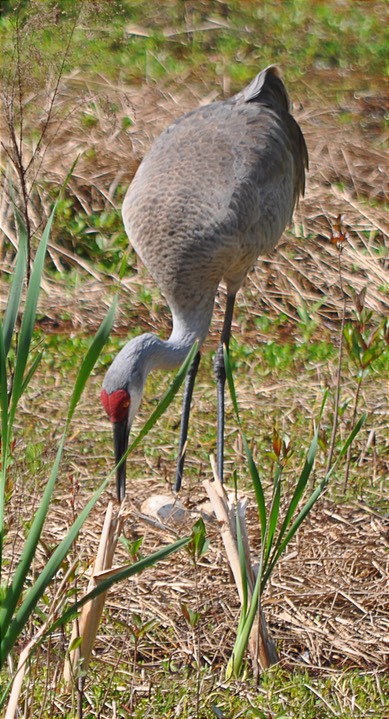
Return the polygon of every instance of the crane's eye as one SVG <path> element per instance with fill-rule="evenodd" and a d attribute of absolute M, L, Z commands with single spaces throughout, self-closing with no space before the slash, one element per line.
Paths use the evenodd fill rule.
<path fill-rule="evenodd" d="M 109 394 L 104 388 L 101 392 L 101 402 L 111 422 L 115 423 L 124 421 L 128 415 L 129 407 L 131 403 L 131 399 L 127 391 L 123 389 L 117 390 Z"/>

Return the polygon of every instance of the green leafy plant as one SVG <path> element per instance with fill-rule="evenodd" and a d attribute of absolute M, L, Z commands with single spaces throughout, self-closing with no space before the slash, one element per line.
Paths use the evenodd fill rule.
<path fill-rule="evenodd" d="M 347 452 L 349 447 L 365 421 L 365 415 L 358 421 L 339 452 L 336 460 L 315 489 L 306 496 L 308 481 L 312 472 L 318 448 L 319 426 L 327 395 L 325 393 L 320 412 L 316 430 L 307 453 L 303 468 L 297 480 L 292 496 L 288 501 L 285 513 L 281 514 L 283 491 L 282 475 L 290 449 L 289 440 L 283 440 L 276 432 L 273 437 L 273 450 L 276 462 L 270 507 L 267 506 L 263 484 L 241 423 L 233 378 L 227 350 L 225 348 L 224 355 L 227 379 L 236 419 L 241 435 L 255 494 L 258 512 L 261 542 L 258 568 L 254 587 L 250 599 L 249 594 L 248 576 L 240 520 L 237 512 L 237 538 L 243 587 L 243 601 L 237 635 L 232 655 L 227 668 L 227 676 L 239 676 L 242 670 L 244 655 L 261 599 L 263 593 L 278 561 L 315 503 L 323 493 L 338 462 Z"/>

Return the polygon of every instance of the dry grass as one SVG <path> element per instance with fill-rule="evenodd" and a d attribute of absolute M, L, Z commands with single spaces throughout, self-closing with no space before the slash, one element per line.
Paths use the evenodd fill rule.
<path fill-rule="evenodd" d="M 319 668 L 346 668 L 382 669 L 389 658 L 388 621 L 386 583 L 388 535 L 384 522 L 379 516 L 363 507 L 340 506 L 324 500 L 314 511 L 279 564 L 264 604 L 273 636 L 281 650 L 281 660 L 285 666 L 291 667 L 297 664 Z M 144 643 L 144 652 L 149 661 L 161 662 L 169 656 L 177 666 L 193 660 L 193 638 L 180 609 L 181 602 L 193 607 L 196 596 L 193 564 L 183 551 L 174 561 L 159 565 L 132 582 L 130 606 L 126 588 L 119 588 L 108 598 L 107 611 L 126 627 L 134 611 L 144 617 L 157 617 L 162 628 L 151 641 Z M 201 649 L 203 661 L 222 667 L 230 655 L 240 603 L 229 576 L 216 522 L 207 523 L 207 530 L 211 541 L 210 550 L 200 564 L 198 587 L 201 610 Z M 166 541 L 172 541 L 176 528 L 172 526 L 173 532 L 152 526 L 141 516 L 139 494 L 144 489 L 136 484 L 129 488 L 129 519 L 126 531 L 129 537 L 145 536 L 144 548 L 151 551 Z M 131 660 L 131 650 L 125 630 L 121 636 L 103 631 L 97 651 L 105 652 L 112 641 L 122 649 L 124 664 Z M 199 514 L 196 505 L 204 500 L 204 492 L 193 490 L 189 500 L 189 520 L 179 533 L 188 531 Z M 251 495 L 251 530 L 254 543 L 258 548 L 258 523 Z M 97 531 L 89 527 L 82 546 L 94 546 L 97 540 Z M 161 486 L 148 481 L 147 494 L 161 492 Z"/>
<path fill-rule="evenodd" d="M 387 269 L 389 261 L 388 232 L 386 209 L 388 174 L 382 125 L 383 98 L 349 99 L 346 108 L 327 107 L 323 98 L 321 111 L 309 105 L 296 110 L 296 115 L 303 128 L 309 149 L 310 163 L 306 195 L 296 214 L 293 240 L 288 233 L 272 257 L 263 261 L 254 274 L 266 290 L 263 301 L 276 311 L 294 308 L 303 297 L 309 302 L 325 298 L 324 317 L 336 317 L 344 305 L 339 288 L 338 251 L 330 242 L 332 226 L 337 216 L 342 215 L 350 237 L 343 253 L 343 267 L 346 293 L 351 297 L 350 286 L 357 292 L 368 283 L 367 306 L 379 313 L 387 313 L 389 306 Z M 60 186 L 72 162 L 80 157 L 69 187 L 85 211 L 90 213 L 114 204 L 114 194 L 118 185 L 129 183 L 141 159 L 154 138 L 176 117 L 199 104 L 215 99 L 215 93 L 202 97 L 198 88 L 158 88 L 152 84 L 139 87 L 116 87 L 102 77 L 90 81 L 76 73 L 62 83 L 48 137 L 47 153 L 42 157 L 41 173 L 50 184 Z M 3 199 L 1 225 L 12 238 L 8 203 Z M 101 280 L 96 270 L 74 256 L 72 261 Z M 52 255 L 69 257 L 70 253 L 54 243 L 51 248 Z M 37 220 L 45 205 L 44 197 L 40 196 L 35 203 Z M 121 122 L 126 116 L 133 120 L 133 126 L 123 131 Z M 86 126 L 82 119 L 89 114 L 97 123 L 91 127 Z M 122 286 L 131 290 L 132 279 L 123 281 Z M 340 121 L 346 111 L 350 117 L 345 125 Z M 296 255 L 296 239 L 300 250 Z"/>

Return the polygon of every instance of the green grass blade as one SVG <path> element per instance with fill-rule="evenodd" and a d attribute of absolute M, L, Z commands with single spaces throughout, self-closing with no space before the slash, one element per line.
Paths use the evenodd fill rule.
<path fill-rule="evenodd" d="M 14 378 L 10 412 L 9 419 L 9 425 L 12 427 L 18 401 L 22 393 L 24 374 L 30 350 L 32 335 L 34 330 L 37 304 L 40 291 L 40 287 L 47 247 L 56 208 L 55 204 L 41 237 L 31 274 L 18 341 L 18 345 L 15 366 Z"/>
<path fill-rule="evenodd" d="M 248 582 L 246 560 L 242 535 L 241 526 L 238 510 L 238 499 L 236 493 L 236 522 L 237 544 L 241 576 L 242 584 L 242 595 L 241 620 L 245 619 L 247 611 L 248 595 Z"/>
<path fill-rule="evenodd" d="M 86 383 L 105 344 L 111 331 L 116 310 L 118 298 L 116 296 L 107 314 L 102 322 L 86 355 L 84 358 L 77 376 L 69 405 L 67 420 L 65 425 L 69 425 Z"/>
<path fill-rule="evenodd" d="M 261 535 L 261 540 L 263 543 L 267 529 L 267 516 L 265 499 L 261 480 L 249 446 L 243 430 L 241 430 L 241 433 L 243 445 L 248 462 L 249 469 L 253 484 L 256 497 L 256 502 L 260 521 Z"/>
<path fill-rule="evenodd" d="M 261 537 L 263 542 L 266 531 L 267 523 L 266 507 L 262 483 L 244 432 L 241 426 L 239 411 L 231 366 L 228 353 L 224 346 L 224 359 L 226 375 L 230 394 L 237 422 L 240 429 L 243 445 L 248 462 L 249 470 L 253 483 L 259 516 L 261 529 Z"/>
<path fill-rule="evenodd" d="M 241 672 L 244 656 L 248 643 L 250 634 L 258 608 L 258 604 L 260 593 L 260 578 L 258 575 L 247 614 L 245 619 L 241 626 L 240 630 L 237 635 L 233 649 L 232 655 L 228 663 L 226 672 L 227 678 L 231 678 L 233 675 L 237 677 Z"/>
<path fill-rule="evenodd" d="M 314 435 L 309 448 L 304 465 L 285 516 L 281 526 L 279 532 L 275 546 L 275 550 L 280 545 L 286 532 L 299 503 L 304 495 L 308 481 L 314 465 L 318 447 L 318 437 L 319 431 L 317 430 Z M 319 427 L 327 399 L 328 395 L 328 389 L 326 389 L 324 393 L 322 402 L 316 424 Z"/>
<path fill-rule="evenodd" d="M 4 339 L 5 355 L 8 356 L 9 351 L 11 344 L 12 337 L 16 324 L 27 266 L 27 234 L 25 225 L 14 202 L 14 211 L 17 227 L 18 225 L 19 244 L 16 261 L 13 273 L 9 296 L 3 324 Z"/>
<path fill-rule="evenodd" d="M 176 551 L 189 544 L 191 540 L 191 536 L 180 539 L 173 543 L 134 563 L 127 565 L 115 574 L 100 582 L 96 587 L 66 610 L 51 626 L 48 630 L 48 633 L 53 631 L 74 617 L 83 605 L 110 589 L 114 585 L 137 574 L 163 560 Z"/>
<path fill-rule="evenodd" d="M 28 386 L 42 358 L 42 353 L 38 353 L 35 357 L 29 369 L 25 375 L 24 378 L 22 386 L 22 390 L 21 394 L 23 394 Z"/>
<path fill-rule="evenodd" d="M 62 438 L 59 446 L 54 464 L 39 507 L 36 513 L 23 548 L 20 561 L 14 572 L 12 583 L 8 586 L 0 611 L 0 627 L 1 631 L 0 654 L 0 667 L 1 667 L 7 655 L 3 651 L 3 641 L 8 632 L 11 621 L 17 605 L 22 594 L 25 580 L 31 565 L 41 533 L 43 524 L 45 519 L 55 483 L 63 450 L 65 439 L 65 433 Z"/>
<path fill-rule="evenodd" d="M 27 231 L 14 201 L 13 205 L 16 223 L 18 227 L 19 245 L 17 256 L 12 278 L 8 300 L 3 322 L 1 326 L 0 347 L 0 395 L 1 417 L 1 442 L 2 472 L 0 494 L 0 580 L 1 578 L 2 556 L 2 549 L 4 537 L 4 506 L 5 490 L 9 451 L 8 443 L 11 435 L 8 408 L 8 376 L 6 363 L 19 310 L 27 264 Z M 12 185 L 10 189 L 11 197 L 13 197 Z"/>
<path fill-rule="evenodd" d="M 318 432 L 316 432 L 313 438 L 307 454 L 303 469 L 301 473 L 281 527 L 278 536 L 276 546 L 279 546 L 283 538 L 293 516 L 297 507 L 303 496 L 310 476 L 313 468 L 318 446 Z"/>
<path fill-rule="evenodd" d="M 261 568 L 261 572 L 264 572 L 267 564 L 268 558 L 271 552 L 273 544 L 273 541 L 278 523 L 279 518 L 281 494 L 281 480 L 282 468 L 278 463 L 273 484 L 273 493 L 268 522 L 264 553 L 263 554 L 263 562 Z"/>
<path fill-rule="evenodd" d="M 6 480 L 9 452 L 9 443 L 11 435 L 8 407 L 8 377 L 6 360 L 11 346 L 12 337 L 17 320 L 27 264 L 27 231 L 14 201 L 14 209 L 16 224 L 18 225 L 19 245 L 16 261 L 13 273 L 7 305 L 3 321 L 0 327 L 0 396 L 1 418 L 1 463 L 2 467 L 1 474 L 0 501 L 0 580 L 1 582 L 2 559 L 2 552 L 4 537 L 4 509 Z M 13 198 L 12 185 L 9 192 Z"/>
<path fill-rule="evenodd" d="M 71 401 L 67 421 L 54 464 L 39 507 L 33 521 L 21 555 L 21 559 L 14 573 L 13 580 L 6 593 L 4 601 L 0 611 L 0 621 L 1 635 L 5 636 L 23 589 L 24 583 L 39 541 L 43 525 L 46 517 L 56 481 L 64 447 L 67 429 L 82 391 L 112 327 L 116 303 L 114 302 L 102 323 L 88 351 L 79 371 Z"/>
<path fill-rule="evenodd" d="M 4 339 L 3 325 L 0 321 L 0 396 L 1 418 L 1 445 L 2 467 L 1 472 L 4 479 L 5 479 L 6 466 L 6 457 L 8 453 L 8 385 L 7 370 L 6 355 Z"/>
<path fill-rule="evenodd" d="M 58 203 L 60 201 L 61 195 L 77 162 L 77 159 L 73 164 L 61 188 L 61 190 L 48 219 L 40 240 L 36 254 L 32 270 L 25 303 L 20 331 L 18 338 L 18 343 L 13 382 L 11 404 L 8 421 L 9 425 L 9 431 L 12 428 L 18 402 L 20 398 L 24 384 L 23 379 L 26 366 L 30 350 L 32 334 L 34 330 L 36 315 L 36 311 L 47 248 L 53 222 Z M 21 228 L 23 233 L 27 235 L 27 230 Z M 17 298 L 17 291 L 15 288 L 15 302 Z M 8 321 L 10 327 L 12 323 L 11 318 Z M 20 281 L 21 268 L 19 271 L 19 279 Z M 11 310 L 13 315 L 15 310 Z"/>
<path fill-rule="evenodd" d="M 2 634 L 2 639 L 0 645 L 0 667 L 1 667 L 28 620 L 36 605 L 53 578 L 59 569 L 64 559 L 65 559 L 83 524 L 108 484 L 109 478 L 106 478 L 94 494 L 68 531 L 66 535 L 51 556 L 49 560 L 33 585 L 27 592 L 23 602 L 6 629 Z M 57 458 L 60 459 L 60 451 Z"/>
<path fill-rule="evenodd" d="M 8 433 L 8 396 L 7 379 L 6 356 L 4 343 L 3 326 L 0 321 L 0 397 L 1 419 L 1 461 L 0 484 L 0 584 L 2 579 L 2 551 L 4 539 L 4 512 L 5 492 L 9 452 Z"/>

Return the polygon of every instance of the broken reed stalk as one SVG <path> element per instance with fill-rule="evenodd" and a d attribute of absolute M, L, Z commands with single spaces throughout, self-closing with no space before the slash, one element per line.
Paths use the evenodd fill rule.
<path fill-rule="evenodd" d="M 7 707 L 6 712 L 3 719 L 16 719 L 19 715 L 18 710 L 20 706 L 20 696 L 25 675 L 28 660 L 34 648 L 39 642 L 41 638 L 47 629 L 47 623 L 45 622 L 31 640 L 22 651 L 19 658 L 18 666 L 12 686 L 12 688 Z"/>
<path fill-rule="evenodd" d="M 28 661 L 36 648 L 40 643 L 42 638 L 49 629 L 54 617 L 50 613 L 32 638 L 21 652 L 19 658 L 18 666 L 13 679 L 12 687 L 7 706 L 6 712 L 3 719 L 16 719 L 19 715 L 18 711 L 20 707 L 20 696 L 26 671 L 29 665 Z M 64 589 L 67 585 L 69 578 L 75 571 L 75 564 L 72 563 L 65 574 L 56 592 L 56 596 L 52 603 L 52 607 L 58 608 L 58 601 L 64 594 Z"/>
<path fill-rule="evenodd" d="M 104 592 L 83 606 L 80 616 L 74 621 L 72 634 L 64 668 L 64 679 L 68 685 L 79 675 L 80 671 L 85 672 L 87 671 L 106 599 L 106 592 Z M 96 587 L 100 580 L 107 577 L 107 570 L 111 569 L 113 557 L 121 531 L 123 522 L 122 504 L 118 512 L 114 514 L 112 501 L 110 502 L 107 509 L 94 567 L 86 592 L 87 594 Z M 72 645 L 77 642 L 77 637 L 81 640 L 73 650 Z"/>
<path fill-rule="evenodd" d="M 247 578 L 247 601 L 251 601 L 256 579 L 256 574 L 251 561 L 249 544 L 245 516 L 247 505 L 247 499 L 239 500 L 236 505 L 234 500 L 229 499 L 218 476 L 213 456 L 211 462 L 214 478 L 212 482 L 205 480 L 203 484 L 220 527 L 220 533 L 242 606 L 244 601 L 244 594 L 240 560 L 237 541 L 236 522 L 236 512 L 238 512 L 244 550 Z M 248 646 L 254 669 L 256 675 L 259 668 L 263 670 L 268 668 L 272 665 L 278 663 L 279 659 L 275 645 L 268 632 L 265 616 L 259 598 L 256 617 L 249 638 Z"/>

